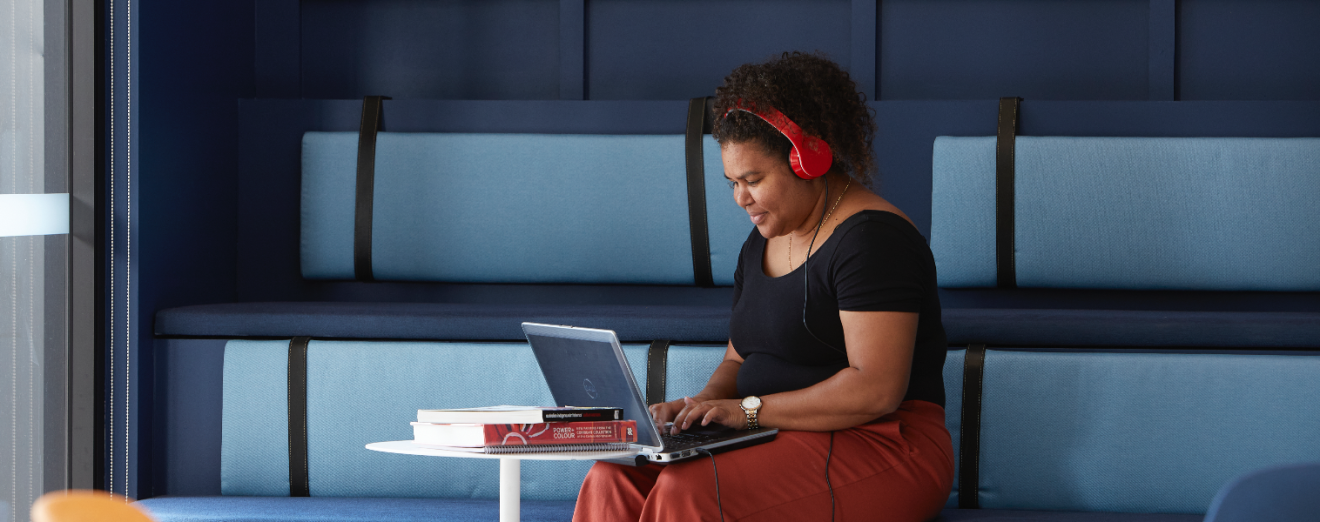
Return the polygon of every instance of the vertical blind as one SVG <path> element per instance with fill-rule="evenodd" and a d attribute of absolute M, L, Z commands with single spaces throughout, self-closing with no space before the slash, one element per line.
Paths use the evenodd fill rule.
<path fill-rule="evenodd" d="M 63 433 L 44 433 L 47 415 L 61 414 L 46 410 L 46 378 L 48 355 L 64 348 L 61 341 L 50 342 L 48 334 L 57 333 L 64 325 L 50 323 L 48 306 L 64 307 L 66 294 L 50 284 L 52 275 L 62 282 L 61 270 L 67 254 L 58 237 L 48 235 L 68 233 L 68 194 L 47 194 L 49 188 L 62 192 L 63 183 L 48 184 L 46 103 L 45 6 L 44 0 L 0 0 L 0 521 L 26 521 L 31 503 L 45 491 L 44 477 L 46 445 L 62 445 Z"/>

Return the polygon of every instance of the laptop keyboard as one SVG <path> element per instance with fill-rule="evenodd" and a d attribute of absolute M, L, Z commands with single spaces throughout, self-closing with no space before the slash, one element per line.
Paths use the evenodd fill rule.
<path fill-rule="evenodd" d="M 662 434 L 663 451 L 670 452 L 693 448 L 709 443 L 728 438 L 728 434 L 707 434 L 682 432 L 676 435 L 666 434 Z"/>

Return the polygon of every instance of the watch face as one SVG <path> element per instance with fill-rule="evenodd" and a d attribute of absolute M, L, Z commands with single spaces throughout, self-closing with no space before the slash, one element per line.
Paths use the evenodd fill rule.
<path fill-rule="evenodd" d="M 755 396 L 750 396 L 743 399 L 742 403 L 741 403 L 743 407 L 747 409 L 752 410 L 758 409 L 761 405 L 761 401 L 759 397 Z"/>

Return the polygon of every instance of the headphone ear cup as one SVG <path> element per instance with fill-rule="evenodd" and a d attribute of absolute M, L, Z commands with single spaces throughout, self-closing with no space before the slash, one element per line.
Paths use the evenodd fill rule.
<path fill-rule="evenodd" d="M 826 173 L 832 165 L 833 159 L 828 147 L 823 141 L 817 140 L 816 144 L 824 149 L 824 151 L 808 151 L 808 164 L 804 162 L 799 148 L 796 146 L 790 151 L 789 158 L 790 165 L 795 174 L 802 179 L 810 180 L 820 177 Z"/>
<path fill-rule="evenodd" d="M 798 150 L 795 146 L 789 153 L 789 163 L 794 173 L 799 177 L 808 180 L 815 178 L 805 171 L 801 163 L 801 158 Z"/>

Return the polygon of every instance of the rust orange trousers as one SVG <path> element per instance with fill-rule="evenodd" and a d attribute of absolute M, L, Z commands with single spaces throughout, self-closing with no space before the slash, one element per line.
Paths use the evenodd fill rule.
<path fill-rule="evenodd" d="M 825 477 L 830 440 L 829 432 L 781 431 L 772 442 L 715 455 L 719 481 L 719 501 L 710 457 L 696 458 L 664 466 L 633 467 L 607 463 L 594 464 L 581 488 L 573 520 L 577 522 L 625 521 L 719 521 L 721 506 L 724 521 L 830 520 L 831 496 Z M 913 400 L 902 403 L 898 411 L 864 425 L 835 432 L 828 472 L 834 498 L 834 521 L 925 521 L 936 517 L 948 498 L 953 482 L 952 447 L 942 408 L 934 403 Z"/>

